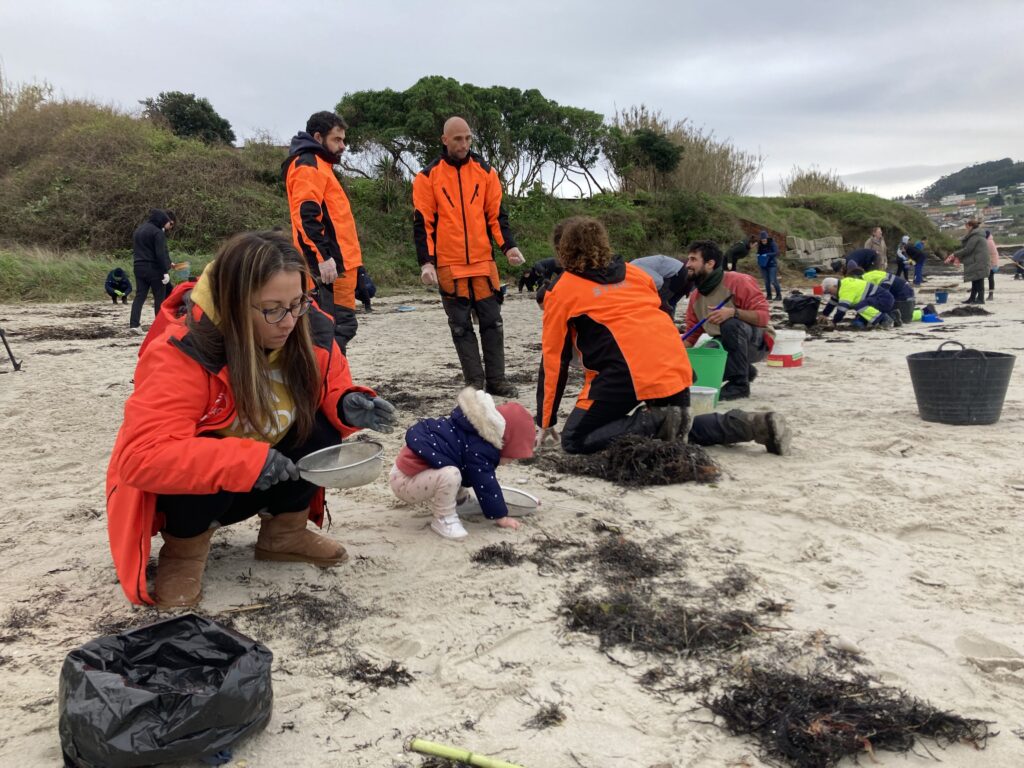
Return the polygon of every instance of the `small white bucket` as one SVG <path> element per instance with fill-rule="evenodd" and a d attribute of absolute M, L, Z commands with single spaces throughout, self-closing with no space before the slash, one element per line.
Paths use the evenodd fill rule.
<path fill-rule="evenodd" d="M 778 330 L 775 335 L 775 342 L 771 352 L 773 357 L 796 356 L 802 354 L 802 343 L 806 336 L 805 331 L 787 330 Z"/>
<path fill-rule="evenodd" d="M 714 412 L 715 400 L 718 390 L 713 387 L 695 386 L 690 386 L 690 399 L 691 415 L 694 416 Z"/>

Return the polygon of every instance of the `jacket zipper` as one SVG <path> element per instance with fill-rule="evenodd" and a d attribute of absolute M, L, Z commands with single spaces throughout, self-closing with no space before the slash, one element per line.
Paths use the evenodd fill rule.
<path fill-rule="evenodd" d="M 456 208 L 452 199 L 449 195 L 447 191 L 444 187 L 442 187 L 442 191 L 445 197 L 453 208 Z"/>
<path fill-rule="evenodd" d="M 478 194 L 479 184 L 475 184 L 474 191 L 469 204 L 470 204 L 471 206 Z"/>
<path fill-rule="evenodd" d="M 468 228 L 465 211 L 466 204 L 465 204 L 461 179 L 461 167 L 456 167 L 459 187 L 460 203 L 462 210 L 462 217 L 464 232 L 464 240 L 466 259 L 466 265 L 470 264 L 470 257 L 468 243 Z"/>

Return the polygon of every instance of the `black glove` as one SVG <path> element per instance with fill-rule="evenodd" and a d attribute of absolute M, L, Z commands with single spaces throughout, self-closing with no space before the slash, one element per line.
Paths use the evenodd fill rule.
<path fill-rule="evenodd" d="M 367 428 L 384 433 L 391 433 L 397 421 L 394 406 L 384 399 L 376 396 L 371 398 L 362 392 L 351 392 L 343 396 L 339 404 L 339 415 L 343 422 L 351 427 Z"/>
<path fill-rule="evenodd" d="M 287 480 L 296 480 L 300 478 L 299 471 L 292 461 L 274 448 L 270 448 L 265 464 L 253 486 L 253 491 L 265 491 L 279 482 Z"/>

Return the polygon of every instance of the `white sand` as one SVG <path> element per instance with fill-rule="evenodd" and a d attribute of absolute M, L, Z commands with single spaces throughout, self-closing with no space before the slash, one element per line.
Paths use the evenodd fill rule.
<path fill-rule="evenodd" d="M 919 419 L 904 356 L 952 337 L 982 350 L 1024 351 L 1024 287 L 1001 275 L 992 317 L 951 319 L 943 325 L 851 336 L 852 343 L 806 342 L 802 369 L 761 368 L 748 409 L 779 409 L 795 425 L 794 455 L 780 459 L 755 445 L 711 449 L 724 474 L 716 486 L 681 485 L 628 492 L 600 481 L 514 466 L 501 468 L 500 478 L 542 495 L 545 509 L 516 534 L 471 520 L 466 543 L 445 543 L 427 529 L 428 516 L 393 503 L 384 475 L 366 489 L 329 495 L 335 529 L 353 556 L 348 565 L 326 572 L 302 565 L 254 562 L 254 521 L 221 530 L 206 576 L 205 615 L 306 588 L 337 587 L 366 611 L 329 638 L 335 650 L 306 657 L 297 652 L 297 639 L 316 628 L 298 626 L 261 638 L 274 652 L 275 712 L 267 730 L 236 748 L 233 766 L 414 766 L 421 760 L 402 753 L 403 739 L 415 733 L 532 767 L 758 766 L 757 746 L 714 727 L 692 693 L 656 698 L 635 679 L 661 659 L 615 648 L 608 658 L 589 636 L 567 632 L 557 607 L 564 589 L 587 578 L 586 572 L 543 576 L 530 562 L 508 570 L 475 566 L 468 556 L 484 544 L 509 540 L 527 552 L 540 532 L 594 542 L 594 518 L 615 521 L 639 543 L 676 535 L 689 581 L 704 586 L 738 563 L 758 577 L 743 606 L 763 597 L 788 600 L 792 611 L 766 620 L 799 642 L 817 633 L 841 636 L 861 649 L 876 677 L 959 714 L 992 720 L 1000 733 L 982 753 L 964 745 L 937 754 L 946 765 L 991 767 L 1024 765 L 1024 742 L 1011 731 L 1024 727 L 1024 575 L 1022 366 L 1016 366 L 1000 423 L 972 428 L 928 424 Z M 131 380 L 139 340 L 122 332 L 113 338 L 64 342 L 9 337 L 25 368 L 18 374 L 0 360 L 0 485 L 4 500 L 0 523 L 0 622 L 26 608 L 28 627 L 0 630 L 0 766 L 59 765 L 56 694 L 60 666 L 67 651 L 98 635 L 101 622 L 142 620 L 156 613 L 127 604 L 114 577 L 104 528 L 104 472 Z M 443 314 L 434 296 L 424 293 L 381 301 L 363 323 L 350 355 L 356 381 L 371 385 L 412 379 L 407 390 L 434 399 L 425 412 L 403 411 L 403 424 L 451 410 L 460 379 Z M 0 323 L 10 334 L 57 326 L 126 325 L 128 308 L 100 304 L 0 306 Z M 538 360 L 539 310 L 525 295 L 506 302 L 509 371 L 532 377 Z M 416 677 L 410 687 L 371 691 L 334 673 L 354 652 L 381 663 L 397 659 Z M 523 725 L 546 702 L 560 703 L 568 716 L 564 725 L 539 732 Z M 921 749 L 908 757 L 878 752 L 878 766 L 931 766 L 934 761 Z M 401 443 L 398 433 L 384 439 L 390 459 Z M 533 411 L 534 391 L 525 383 L 521 400 Z"/>

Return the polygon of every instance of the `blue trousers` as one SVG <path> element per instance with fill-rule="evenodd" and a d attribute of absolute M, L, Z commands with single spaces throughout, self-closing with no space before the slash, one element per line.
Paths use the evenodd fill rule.
<path fill-rule="evenodd" d="M 766 297 L 771 299 L 772 295 L 772 288 L 774 287 L 776 297 L 781 297 L 781 287 L 777 276 L 778 268 L 777 266 L 761 267 L 761 270 L 765 285 Z"/>
<path fill-rule="evenodd" d="M 922 259 L 915 264 L 914 275 L 913 281 L 914 285 L 921 285 L 923 280 L 924 260 Z"/>

